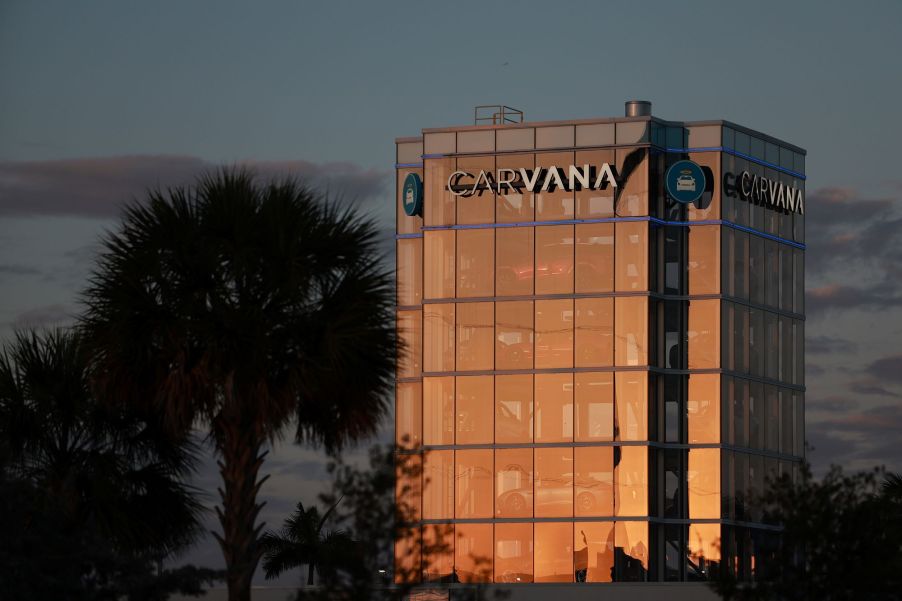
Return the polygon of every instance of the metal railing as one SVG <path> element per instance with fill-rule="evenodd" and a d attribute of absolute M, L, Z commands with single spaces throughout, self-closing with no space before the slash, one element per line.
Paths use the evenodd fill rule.
<path fill-rule="evenodd" d="M 520 110 L 504 105 L 480 105 L 475 107 L 474 114 L 474 125 L 487 124 L 498 125 L 522 123 L 524 120 L 524 112 Z"/>

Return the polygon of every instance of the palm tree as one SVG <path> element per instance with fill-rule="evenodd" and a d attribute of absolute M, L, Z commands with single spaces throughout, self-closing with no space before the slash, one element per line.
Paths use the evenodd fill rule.
<path fill-rule="evenodd" d="M 265 478 L 258 479 L 267 444 L 280 437 L 294 420 L 296 441 L 322 443 L 330 451 L 375 432 L 385 412 L 394 369 L 393 280 L 377 253 L 377 229 L 374 222 L 324 199 L 293 180 L 261 185 L 245 170 L 224 170 L 201 179 L 195 187 L 151 192 L 146 202 L 128 207 L 118 232 L 108 234 L 84 298 L 87 311 L 81 323 L 95 352 L 95 380 L 108 396 L 158 411 L 172 430 L 186 434 L 196 427 L 205 427 L 220 459 L 221 505 L 217 510 L 223 533 L 216 535 L 225 556 L 230 601 L 248 601 L 252 576 L 260 557 L 257 494 Z"/>
<path fill-rule="evenodd" d="M 200 505 L 194 498 L 194 491 L 184 483 L 193 467 L 193 445 L 167 435 L 155 418 L 138 410 L 108 405 L 92 394 L 88 378 L 88 354 L 82 338 L 73 331 L 56 330 L 43 332 L 21 331 L 0 352 L 0 494 L 5 554 L 0 586 L 8 595 L 66 597 L 80 591 L 116 588 L 133 575 L 133 567 L 171 555 L 193 541 L 199 530 Z"/>
<path fill-rule="evenodd" d="M 278 577 L 283 572 L 303 565 L 307 566 L 307 585 L 312 587 L 316 570 L 331 579 L 339 568 L 349 563 L 356 544 L 345 530 L 324 530 L 325 524 L 342 499 L 340 499 L 321 516 L 316 506 L 305 509 L 303 503 L 299 502 L 293 514 L 286 520 L 282 529 L 278 533 L 269 531 L 261 538 L 261 547 L 263 551 L 263 565 L 267 579 Z"/>

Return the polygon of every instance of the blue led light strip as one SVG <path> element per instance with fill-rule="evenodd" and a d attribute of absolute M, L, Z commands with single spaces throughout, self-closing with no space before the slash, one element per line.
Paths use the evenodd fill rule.
<path fill-rule="evenodd" d="M 530 227 L 552 225 L 567 225 L 601 223 L 632 222 L 648 221 L 659 226 L 670 226 L 689 227 L 695 225 L 721 225 L 805 250 L 805 244 L 786 239 L 725 220 L 677 221 L 670 221 L 648 216 L 637 216 L 633 217 L 624 217 L 560 220 L 556 221 L 539 221 L 500 223 L 425 226 L 420 229 L 424 231 L 449 230 L 490 229 L 513 227 Z M 422 237 L 422 234 L 397 234 L 395 239 Z"/>

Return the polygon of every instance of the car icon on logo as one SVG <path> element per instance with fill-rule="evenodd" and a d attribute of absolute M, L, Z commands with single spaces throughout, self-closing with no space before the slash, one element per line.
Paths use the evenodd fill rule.
<path fill-rule="evenodd" d="M 685 191 L 696 192 L 696 181 L 689 170 L 684 170 L 678 177 L 676 181 L 676 191 Z"/>
<path fill-rule="evenodd" d="M 414 190 L 412 186 L 408 186 L 405 192 L 405 198 L 404 202 L 405 206 L 412 206 L 414 202 Z"/>

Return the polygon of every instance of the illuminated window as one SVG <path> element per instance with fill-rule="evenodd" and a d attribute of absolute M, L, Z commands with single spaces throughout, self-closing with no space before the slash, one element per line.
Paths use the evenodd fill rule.
<path fill-rule="evenodd" d="M 533 442 L 533 375 L 497 375 L 495 379 L 495 442 L 500 443 L 522 443 Z"/>
<path fill-rule="evenodd" d="M 574 262 L 574 227 L 569 224 L 559 226 L 545 226 L 536 228 L 535 237 L 536 271 L 535 286 L 536 294 L 560 294 L 573 292 L 574 278 L 573 268 Z"/>
<path fill-rule="evenodd" d="M 490 229 L 477 229 L 475 230 L 461 230 L 457 232 L 457 296 L 462 297 L 489 297 L 494 295 L 494 231 Z"/>
<path fill-rule="evenodd" d="M 532 301 L 496 302 L 496 316 L 495 333 L 496 338 L 495 355 L 495 364 L 497 370 L 518 369 L 533 369 L 533 356 L 534 336 L 533 332 L 534 310 Z"/>
<path fill-rule="evenodd" d="M 494 426 L 493 421 L 494 391 L 493 376 L 461 376 L 456 378 L 456 444 L 483 444 L 492 442 Z"/>
<path fill-rule="evenodd" d="M 529 295 L 533 294 L 534 268 L 534 236 L 535 228 L 531 227 L 513 227 L 496 229 L 496 295 L 501 296 L 516 296 Z"/>
<path fill-rule="evenodd" d="M 494 560 L 495 578 L 495 583 L 527 583 L 533 581 L 533 523 L 496 523 L 495 528 L 495 556 Z"/>

